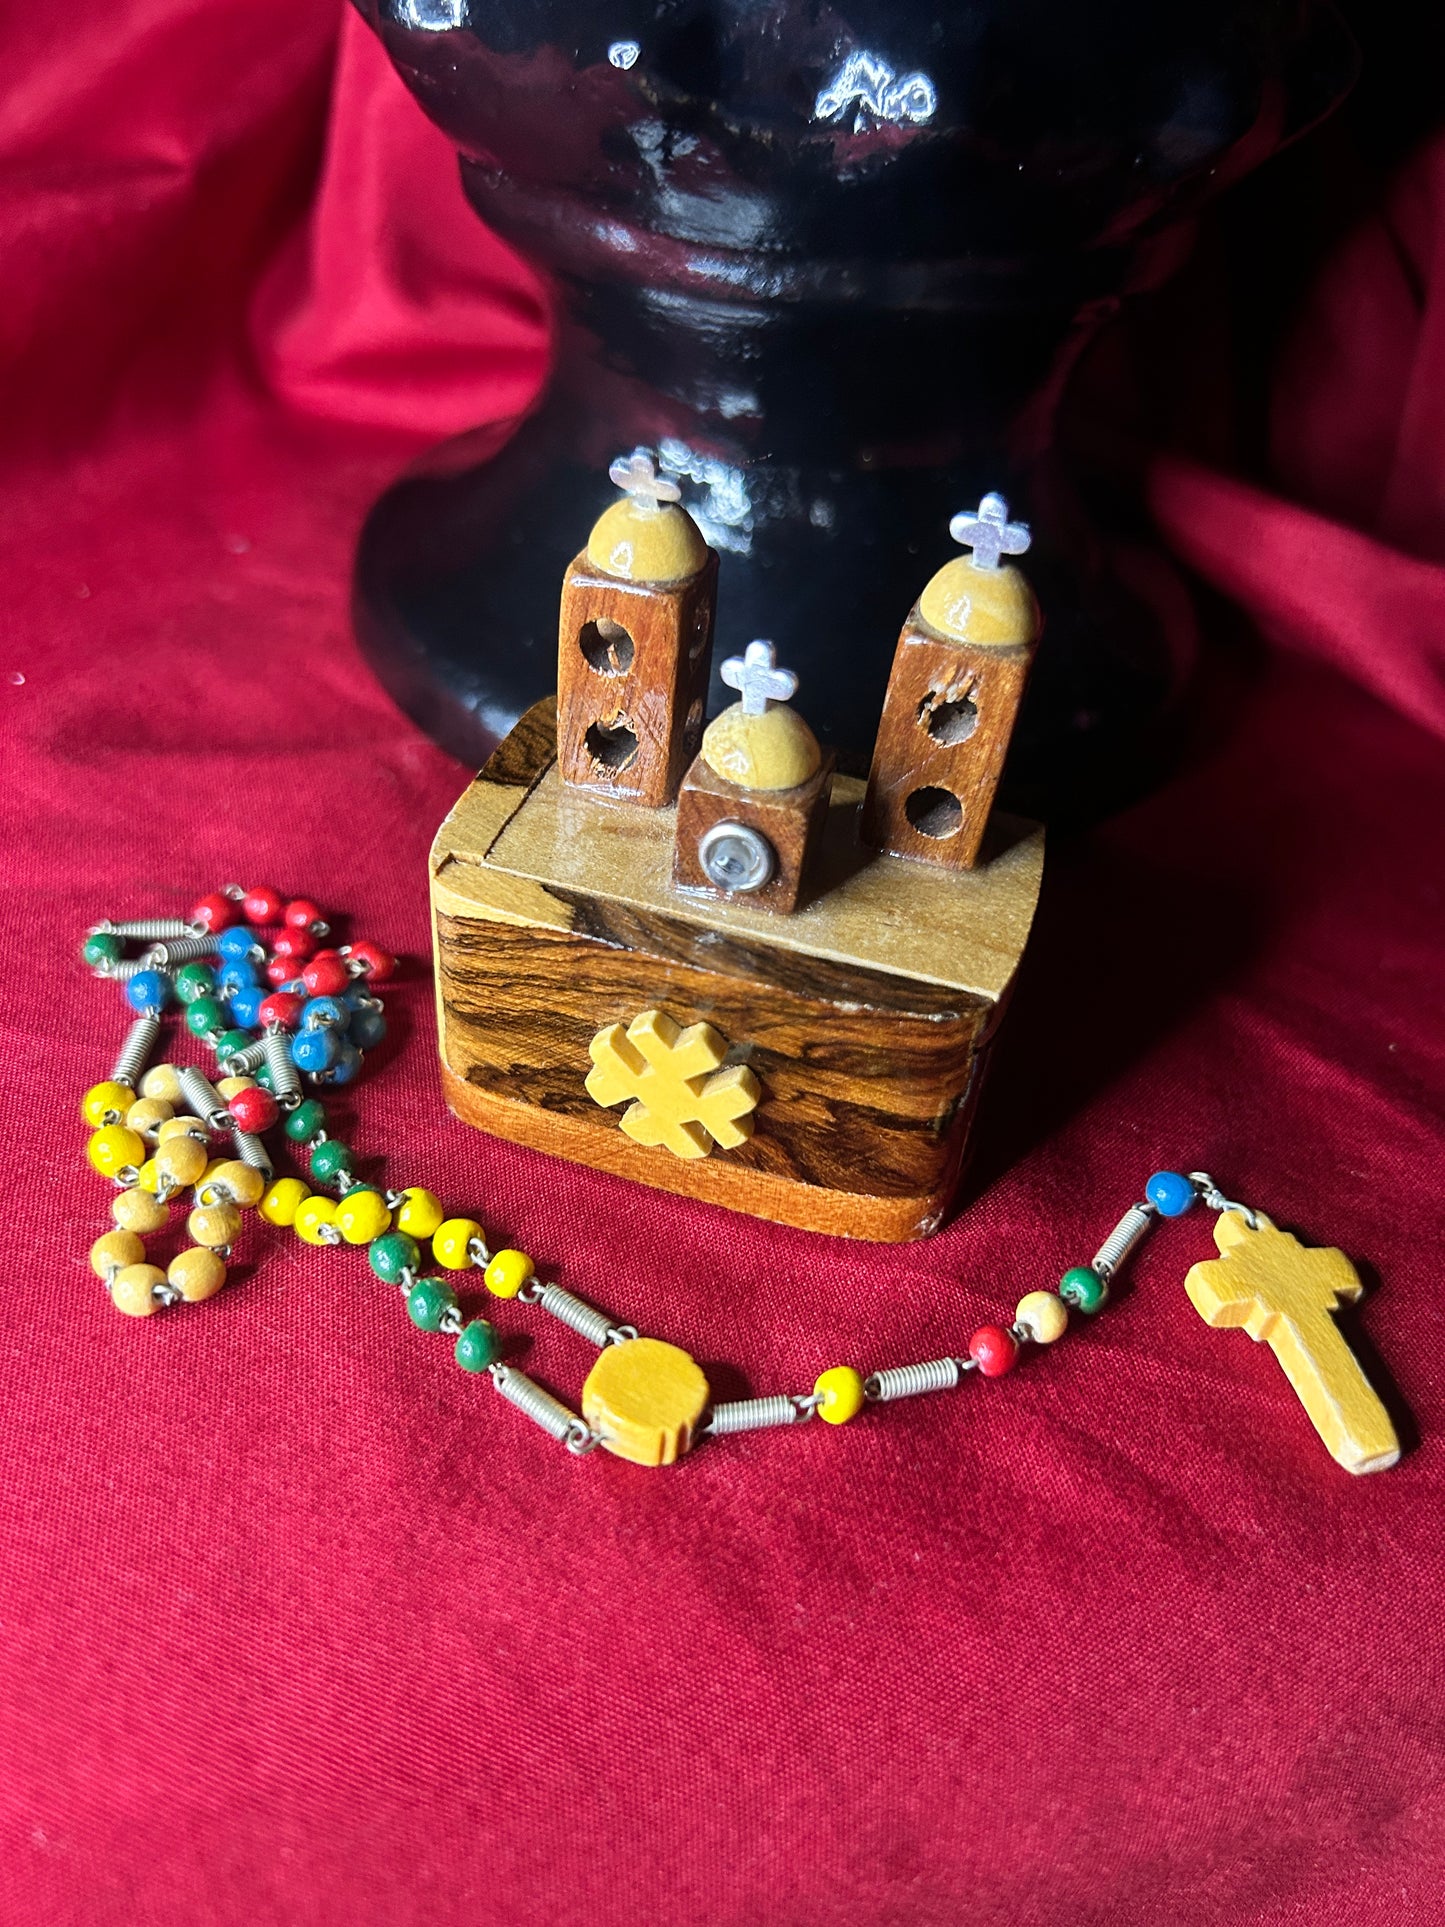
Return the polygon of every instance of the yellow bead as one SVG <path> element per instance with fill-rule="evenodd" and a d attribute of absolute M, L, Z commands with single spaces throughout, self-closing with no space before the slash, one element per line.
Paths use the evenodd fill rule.
<path fill-rule="evenodd" d="M 141 1262 L 146 1254 L 140 1237 L 130 1230 L 119 1229 L 99 1237 L 92 1245 L 89 1255 L 91 1265 L 97 1276 L 103 1279 L 113 1273 Z"/>
<path fill-rule="evenodd" d="M 489 1291 L 502 1298 L 515 1298 L 522 1288 L 534 1276 L 535 1266 L 530 1257 L 516 1249 L 504 1249 L 494 1254 L 484 1270 L 484 1282 Z"/>
<path fill-rule="evenodd" d="M 206 1126 L 199 1118 L 189 1115 L 178 1115 L 164 1121 L 157 1129 L 157 1141 L 163 1143 L 174 1137 L 189 1136 L 206 1146 L 209 1142 L 209 1134 Z"/>
<path fill-rule="evenodd" d="M 197 1139 L 187 1134 L 180 1134 L 161 1141 L 155 1156 L 155 1163 L 162 1180 L 172 1188 L 183 1188 L 200 1181 L 207 1167 L 206 1149 Z"/>
<path fill-rule="evenodd" d="M 415 1239 L 424 1240 L 432 1237 L 444 1221 L 445 1213 L 440 1201 L 429 1191 L 416 1186 L 404 1191 L 402 1204 L 398 1208 L 395 1219 L 396 1227 Z"/>
<path fill-rule="evenodd" d="M 93 1168 L 103 1176 L 112 1177 L 128 1166 L 138 1168 L 146 1159 L 147 1146 L 139 1134 L 120 1124 L 102 1126 L 93 1133 L 87 1146 L 87 1156 Z"/>
<path fill-rule="evenodd" d="M 173 1119 L 173 1108 L 166 1100 L 142 1098 L 132 1103 L 124 1120 L 127 1128 L 136 1131 L 150 1143 L 156 1143 L 160 1125 Z"/>
<path fill-rule="evenodd" d="M 116 1309 L 127 1315 L 140 1317 L 150 1315 L 159 1308 L 154 1293 L 156 1287 L 165 1283 L 165 1274 L 156 1266 L 146 1263 L 134 1263 L 116 1273 L 110 1281 L 110 1294 Z"/>
<path fill-rule="evenodd" d="M 228 1103 L 236 1095 L 245 1090 L 256 1087 L 257 1080 L 249 1076 L 225 1077 L 216 1086 L 219 1093 Z"/>
<path fill-rule="evenodd" d="M 82 1101 L 81 1110 L 84 1121 L 94 1129 L 123 1121 L 135 1098 L 135 1093 L 126 1085 L 107 1080 L 96 1085 L 87 1091 Z"/>
<path fill-rule="evenodd" d="M 162 1179 L 154 1157 L 150 1157 L 139 1169 L 136 1182 L 138 1188 L 147 1193 L 155 1195 L 160 1191 Z"/>
<path fill-rule="evenodd" d="M 366 1244 L 387 1230 L 391 1223 L 391 1214 L 381 1194 L 374 1190 L 360 1190 L 341 1200 L 336 1207 L 334 1222 L 348 1243 Z"/>
<path fill-rule="evenodd" d="M 140 1092 L 143 1097 L 161 1099 L 175 1106 L 185 1102 L 175 1067 L 167 1062 L 150 1067 L 141 1079 Z"/>
<path fill-rule="evenodd" d="M 290 1227 L 294 1222 L 298 1209 L 311 1195 L 309 1188 L 301 1179 L 290 1177 L 277 1180 L 265 1191 L 258 1208 L 261 1216 L 269 1222 L 282 1227 Z"/>
<path fill-rule="evenodd" d="M 216 1251 L 203 1246 L 195 1246 L 182 1251 L 171 1261 L 166 1274 L 169 1283 L 175 1287 L 186 1302 L 201 1302 L 215 1295 L 225 1282 L 227 1272 L 225 1264 Z"/>
<path fill-rule="evenodd" d="M 1054 1292 L 1036 1291 L 1025 1295 L 1015 1307 L 1014 1323 L 1034 1342 L 1043 1345 L 1052 1344 L 1064 1334 L 1068 1324 L 1068 1307 Z"/>
<path fill-rule="evenodd" d="M 196 1209 L 191 1212 L 187 1221 L 188 1234 L 195 1244 L 215 1248 L 228 1247 L 233 1244 L 241 1229 L 240 1212 L 231 1204 L 217 1204 Z"/>
<path fill-rule="evenodd" d="M 626 498 L 611 505 L 595 523 L 586 546 L 589 560 L 605 573 L 629 581 L 674 582 L 695 574 L 707 562 L 708 548 L 698 528 L 685 511 L 674 505 L 643 505 Z"/>
<path fill-rule="evenodd" d="M 835 1367 L 824 1371 L 815 1382 L 813 1393 L 821 1402 L 816 1408 L 819 1417 L 828 1423 L 836 1425 L 848 1422 L 862 1410 L 865 1403 L 864 1383 L 860 1374 L 852 1367 Z"/>
<path fill-rule="evenodd" d="M 432 1249 L 437 1262 L 449 1270 L 460 1271 L 469 1269 L 473 1262 L 468 1247 L 472 1241 L 483 1237 L 482 1225 L 473 1220 L 462 1218 L 446 1219 L 438 1226 L 432 1237 Z"/>
<path fill-rule="evenodd" d="M 266 1188 L 266 1177 L 260 1170 L 238 1159 L 216 1161 L 207 1167 L 196 1193 L 198 1203 L 205 1205 L 216 1203 L 232 1203 L 243 1208 L 249 1208 L 258 1204 Z"/>
<path fill-rule="evenodd" d="M 321 1195 L 314 1195 L 307 1198 L 295 1211 L 293 1225 L 298 1236 L 307 1243 L 318 1245 L 334 1242 L 321 1234 L 333 1226 L 337 1208 L 335 1201 Z"/>
<path fill-rule="evenodd" d="M 165 1227 L 169 1218 L 169 1208 L 144 1188 L 135 1188 L 119 1193 L 112 1202 L 111 1211 L 116 1224 L 126 1231 L 142 1235 L 157 1232 Z"/>

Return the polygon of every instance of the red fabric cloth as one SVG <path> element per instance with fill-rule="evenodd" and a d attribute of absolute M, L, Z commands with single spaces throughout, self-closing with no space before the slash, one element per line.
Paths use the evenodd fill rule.
<path fill-rule="evenodd" d="M 1153 500 L 1179 549 L 1260 617 L 1275 651 L 1207 654 L 1192 750 L 1168 787 L 1053 855 L 1037 931 L 991 1079 L 969 1209 L 937 1239 L 905 1249 L 854 1248 L 683 1204 L 483 1139 L 444 1115 L 431 1048 L 424 854 L 465 774 L 397 716 L 354 650 L 344 606 L 357 518 L 418 438 L 515 409 L 544 352 L 535 297 L 464 213 L 449 154 L 349 20 L 335 67 L 330 9 L 132 0 L 85 24 L 37 12 L 7 22 L 3 515 L 3 1115 L 8 1154 L 6 1396 L 0 1406 L 0 1919 L 17 1927 L 203 1923 L 872 1922 L 1375 1924 L 1436 1921 L 1445 1907 L 1441 1498 L 1441 871 L 1440 647 L 1439 248 L 1432 155 L 1406 188 L 1421 295 L 1398 252 L 1322 283 L 1279 408 L 1292 500 L 1161 458 Z M 389 1002 L 395 1035 L 340 1115 L 369 1172 L 433 1186 L 615 1312 L 691 1347 L 730 1389 L 805 1389 L 823 1365 L 932 1357 L 1090 1253 L 1157 1164 L 1198 1165 L 1312 1239 L 1345 1246 L 1377 1282 L 1354 1326 L 1420 1440 L 1396 1471 L 1353 1482 L 1324 1457 L 1266 1349 L 1199 1323 L 1179 1281 L 1211 1247 L 1202 1215 L 1157 1230 L 1113 1307 L 1011 1377 L 858 1421 L 720 1444 L 661 1474 L 567 1457 L 417 1333 L 362 1261 L 251 1227 L 232 1285 L 213 1305 L 139 1323 L 116 1317 L 85 1264 L 109 1194 L 83 1163 L 78 1094 L 109 1065 L 125 1013 L 74 961 L 89 919 L 174 909 L 229 878 L 311 893 L 413 960 Z M 545 1380 L 575 1397 L 588 1354 L 567 1332 L 499 1309 Z M 393 197 L 387 154 L 430 183 L 426 235 Z"/>

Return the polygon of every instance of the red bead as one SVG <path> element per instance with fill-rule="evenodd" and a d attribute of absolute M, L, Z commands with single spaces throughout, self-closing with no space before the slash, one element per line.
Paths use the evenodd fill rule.
<path fill-rule="evenodd" d="M 277 959 L 288 960 L 298 966 L 313 954 L 316 948 L 316 940 L 305 928 L 285 928 L 277 936 L 272 947 Z M 293 969 L 292 975 L 297 974 Z"/>
<path fill-rule="evenodd" d="M 276 1123 L 279 1113 L 278 1106 L 273 1095 L 258 1085 L 236 1093 L 229 1101 L 229 1111 L 239 1129 L 253 1134 L 263 1132 Z"/>
<path fill-rule="evenodd" d="M 985 1377 L 1002 1376 L 1014 1367 L 1018 1355 L 1018 1344 L 1010 1332 L 999 1325 L 985 1325 L 977 1330 L 969 1340 L 968 1353 Z"/>
<path fill-rule="evenodd" d="M 324 921 L 321 911 L 315 903 L 306 899 L 297 899 L 286 904 L 284 912 L 284 922 L 289 929 L 311 933 L 314 926 Z"/>
<path fill-rule="evenodd" d="M 242 906 L 247 920 L 254 926 L 272 925 L 280 921 L 283 908 L 283 900 L 279 892 L 266 886 L 246 891 Z"/>
<path fill-rule="evenodd" d="M 369 981 L 380 982 L 389 979 L 396 971 L 397 959 L 379 946 L 367 940 L 362 940 L 350 945 L 349 955 L 352 962 L 361 966 L 364 975 Z"/>
<path fill-rule="evenodd" d="M 276 990 L 262 1001 L 259 1010 L 259 1021 L 264 1026 L 279 1025 L 282 1029 L 292 1030 L 298 1025 L 307 998 L 298 993 Z"/>
<path fill-rule="evenodd" d="M 334 950 L 323 950 L 307 963 L 301 973 L 303 981 L 312 996 L 336 995 L 350 986 L 351 976 L 344 959 Z"/>
<path fill-rule="evenodd" d="M 294 980 L 297 975 L 297 966 L 295 960 L 284 957 L 277 957 L 268 962 L 265 968 L 266 979 L 273 985 L 279 987 Z"/>
<path fill-rule="evenodd" d="M 202 898 L 191 910 L 190 921 L 203 924 L 208 931 L 217 933 L 239 921 L 240 911 L 236 903 L 222 893 L 218 892 Z"/>

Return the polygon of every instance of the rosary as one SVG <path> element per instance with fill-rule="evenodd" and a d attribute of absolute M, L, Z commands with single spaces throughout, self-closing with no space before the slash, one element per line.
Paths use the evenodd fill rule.
<path fill-rule="evenodd" d="M 396 958 L 368 940 L 326 949 L 330 929 L 314 902 L 230 885 L 198 902 L 189 917 L 97 923 L 85 937 L 81 956 L 97 976 L 119 982 L 134 1019 L 110 1075 L 83 1097 L 90 1166 L 118 1188 L 110 1209 L 115 1227 L 94 1241 L 89 1260 L 116 1309 L 135 1318 L 212 1298 L 221 1288 L 248 1209 L 312 1245 L 364 1246 L 373 1275 L 400 1290 L 413 1326 L 452 1339 L 454 1359 L 577 1456 L 599 1447 L 639 1465 L 670 1464 L 702 1439 L 819 1419 L 842 1426 L 870 1406 L 954 1388 L 970 1373 L 993 1379 L 1013 1370 L 1025 1346 L 1048 1347 L 1065 1335 L 1072 1312 L 1092 1317 L 1107 1303 L 1111 1282 L 1158 1218 L 1180 1218 L 1198 1202 L 1214 1213 L 1218 1257 L 1191 1267 L 1184 1288 L 1207 1325 L 1242 1328 L 1270 1346 L 1333 1459 L 1355 1474 L 1388 1468 L 1401 1450 L 1389 1416 L 1333 1319 L 1338 1303 L 1359 1299 L 1362 1281 L 1342 1251 L 1306 1247 L 1260 1212 L 1226 1197 L 1206 1172 L 1156 1172 L 1087 1265 L 1070 1266 L 1053 1289 L 1026 1292 L 1009 1322 L 980 1325 L 962 1354 L 863 1373 L 848 1364 L 824 1369 L 808 1393 L 714 1402 L 703 1371 L 685 1350 L 626 1325 L 557 1283 L 543 1282 L 522 1250 L 489 1248 L 480 1221 L 448 1214 L 426 1188 L 387 1189 L 357 1180 L 353 1151 L 329 1133 L 319 1090 L 352 1082 L 387 1029 L 377 988 L 395 974 Z M 504 1337 L 487 1318 L 465 1316 L 452 1282 L 425 1271 L 424 1248 L 443 1273 L 478 1272 L 489 1295 L 541 1308 L 598 1349 L 576 1412 L 504 1358 Z M 217 1075 L 157 1058 L 166 1010 L 183 1010 L 185 1031 L 213 1053 Z M 190 1192 L 186 1246 L 163 1268 L 147 1260 L 144 1239 L 168 1228 L 172 1204 Z M 283 1147 L 308 1175 L 276 1175 L 272 1152 Z"/>

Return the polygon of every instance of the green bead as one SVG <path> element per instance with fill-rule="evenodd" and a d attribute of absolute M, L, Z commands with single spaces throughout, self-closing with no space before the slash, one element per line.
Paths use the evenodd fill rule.
<path fill-rule="evenodd" d="M 82 948 L 82 958 L 87 965 L 95 966 L 119 960 L 123 953 L 123 940 L 115 934 L 101 932 L 87 937 Z"/>
<path fill-rule="evenodd" d="M 372 1241 L 368 1248 L 368 1261 L 375 1275 L 384 1282 L 390 1284 L 398 1283 L 405 1270 L 416 1271 L 420 1264 L 420 1252 L 417 1242 L 403 1232 L 388 1231 Z"/>
<path fill-rule="evenodd" d="M 177 973 L 174 986 L 176 995 L 182 1004 L 189 1005 L 201 998 L 210 997 L 215 987 L 214 973 L 206 963 L 193 961 L 183 966 Z"/>
<path fill-rule="evenodd" d="M 305 1100 L 287 1117 L 284 1127 L 285 1136 L 293 1142 L 303 1144 L 310 1142 L 326 1125 L 326 1113 L 323 1105 L 315 1100 Z"/>
<path fill-rule="evenodd" d="M 434 1332 L 440 1329 L 443 1318 L 449 1309 L 455 1308 L 457 1301 L 455 1292 L 438 1278 L 423 1278 L 414 1283 L 407 1296 L 407 1311 L 414 1324 L 424 1331 Z"/>
<path fill-rule="evenodd" d="M 189 1002 L 185 1017 L 186 1026 L 194 1036 L 203 1038 L 212 1032 L 221 1033 L 226 1029 L 227 1012 L 219 1000 L 210 996 L 198 996 Z"/>
<path fill-rule="evenodd" d="M 1058 1294 L 1066 1304 L 1091 1315 L 1103 1306 L 1107 1297 L 1107 1285 L 1092 1267 L 1076 1266 L 1066 1271 L 1059 1284 Z"/>
<path fill-rule="evenodd" d="M 225 1031 L 214 1042 L 213 1047 L 218 1057 L 224 1059 L 250 1047 L 256 1040 L 247 1032 L 238 1028 L 232 1028 Z"/>
<path fill-rule="evenodd" d="M 469 1322 L 457 1338 L 454 1355 L 457 1365 L 467 1372 L 479 1373 L 487 1369 L 499 1356 L 501 1348 L 499 1334 L 489 1321 L 479 1319 Z"/>
<path fill-rule="evenodd" d="M 275 1086 L 269 1064 L 263 1060 L 250 1073 L 261 1087 L 275 1095 Z M 256 1040 L 248 1037 L 246 1040 L 248 1044 Z"/>
<path fill-rule="evenodd" d="M 310 1173 L 321 1182 L 333 1182 L 344 1173 L 350 1178 L 353 1164 L 353 1154 L 349 1147 L 338 1141 L 329 1139 L 315 1146 L 310 1154 Z"/>

